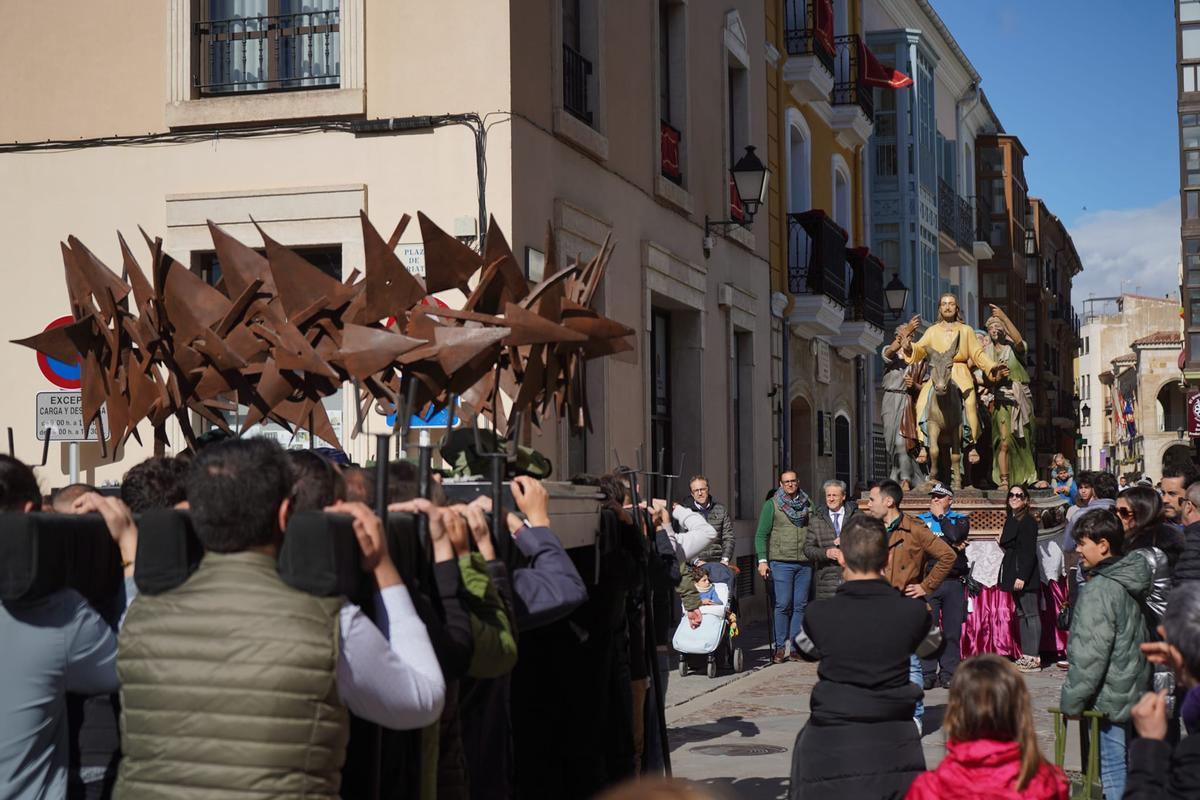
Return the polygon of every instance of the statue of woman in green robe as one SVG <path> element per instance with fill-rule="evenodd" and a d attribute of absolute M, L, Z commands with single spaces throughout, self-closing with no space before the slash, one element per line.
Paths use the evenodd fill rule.
<path fill-rule="evenodd" d="M 1028 347 L 1017 328 L 1002 309 L 995 305 L 990 305 L 992 315 L 985 324 L 988 335 L 987 353 L 995 363 L 1009 367 L 1007 376 L 999 381 L 988 381 L 987 386 L 992 398 L 990 405 L 992 425 L 993 459 L 992 479 L 1003 492 L 1011 485 L 1030 485 L 1038 479 L 1033 453 L 1034 445 L 1034 411 L 1028 373 L 1024 364 Z"/>

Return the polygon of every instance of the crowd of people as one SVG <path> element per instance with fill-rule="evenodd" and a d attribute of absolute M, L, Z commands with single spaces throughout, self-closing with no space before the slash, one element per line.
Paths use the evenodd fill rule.
<path fill-rule="evenodd" d="M 823 508 L 798 488 L 794 471 L 785 471 L 760 515 L 756 545 L 760 572 L 774 583 L 774 660 L 820 660 L 808 723 L 796 738 L 791 779 L 792 797 L 958 797 L 1067 798 L 1069 789 L 1061 770 L 1048 763 L 1037 744 L 1030 698 L 1020 674 L 1043 670 L 1039 517 L 1031 510 L 1031 489 L 1017 483 L 1006 490 L 1006 520 L 996 542 L 1002 552 L 998 586 L 1010 596 L 1019 656 L 1011 659 L 987 653 L 962 661 L 960 644 L 969 596 L 966 548 L 971 519 L 953 510 L 954 491 L 936 482 L 928 492 L 929 511 L 913 515 L 900 510 L 904 495 L 899 483 L 886 479 L 868 490 L 864 513 L 855 513 L 839 481 L 825 483 Z M 1051 466 L 1051 481 L 1040 485 L 1068 502 L 1062 541 L 1070 593 L 1057 622 L 1068 634 L 1060 707 L 1069 719 L 1098 716 L 1099 742 L 1082 742 L 1097 749 L 1100 778 L 1105 798 L 1200 797 L 1200 736 L 1183 736 L 1200 728 L 1200 478 L 1192 465 L 1168 465 L 1159 487 L 1138 483 L 1121 489 L 1116 476 L 1101 471 L 1076 474 L 1064 460 Z M 944 723 L 948 754 L 936 770 L 927 773 L 921 747 L 923 692 L 937 686 L 951 690 Z M 806 605 L 811 575 L 820 575 L 813 602 Z"/>
<path fill-rule="evenodd" d="M 230 439 L 178 457 L 153 457 L 126 472 L 118 495 L 78 483 L 44 496 L 32 468 L 11 457 L 0 456 L 0 520 L 34 512 L 100 515 L 119 553 L 123 581 L 114 595 L 98 603 L 70 587 L 0 602 L 0 797 L 12 799 L 278 797 L 427 798 L 589 797 L 634 775 L 661 772 L 667 757 L 660 709 L 672 626 L 698 626 L 702 598 L 689 567 L 705 561 L 727 568 L 733 553 L 732 527 L 724 508 L 713 503 L 702 475 L 692 480 L 689 505 L 640 502 L 636 476 L 628 469 L 576 481 L 594 486 L 601 505 L 595 546 L 565 550 L 553 530 L 547 489 L 531 476 L 516 476 L 509 484 L 516 509 L 493 508 L 490 495 L 455 504 L 436 480 L 421 498 L 417 469 L 407 461 L 388 464 L 387 497 L 376 499 L 373 473 L 309 451 L 285 451 L 268 439 Z M 357 541 L 359 566 L 372 587 L 360 603 L 300 591 L 281 578 L 280 554 L 290 524 L 302 511 L 345 515 Z M 172 589 L 139 590 L 138 566 L 153 550 L 155 512 L 174 508 L 187 518 L 204 552 L 192 572 Z M 420 541 L 390 545 L 388 519 L 414 514 L 426 531 Z M 492 533 L 490 514 L 504 514 L 503 549 Z"/>

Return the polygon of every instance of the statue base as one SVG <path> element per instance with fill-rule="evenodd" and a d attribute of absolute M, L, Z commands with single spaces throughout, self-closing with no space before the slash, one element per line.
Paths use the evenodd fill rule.
<path fill-rule="evenodd" d="M 1002 531 L 1007 514 L 1007 491 L 964 488 L 955 492 L 952 506 L 953 510 L 969 516 L 971 525 L 969 539 L 996 539 Z M 1031 510 L 1039 519 L 1039 539 L 1061 533 L 1065 525 L 1066 500 L 1049 489 L 1030 489 Z M 930 497 L 928 493 L 906 492 L 900 506 L 902 512 L 915 516 L 930 510 Z M 860 510 L 865 510 L 865 500 L 859 503 Z"/>

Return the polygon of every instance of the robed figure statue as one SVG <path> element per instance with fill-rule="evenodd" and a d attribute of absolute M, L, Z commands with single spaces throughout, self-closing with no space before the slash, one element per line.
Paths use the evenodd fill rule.
<path fill-rule="evenodd" d="M 928 365 L 928 376 L 921 385 L 916 411 L 921 451 L 917 461 L 928 465 L 930 481 L 939 480 L 943 474 L 942 456 L 946 455 L 952 486 L 959 488 L 962 484 L 961 455 L 966 454 L 970 464 L 979 462 L 977 447 L 980 430 L 975 383 L 972 370 L 978 367 L 991 381 L 999 382 L 1008 376 L 1008 367 L 995 361 L 980 345 L 973 329 L 961 320 L 957 298 L 952 294 L 943 294 L 939 300 L 939 319 L 915 342 L 911 339 L 920 321 L 918 314 L 904 327 L 901 344 L 901 355 L 908 364 L 924 362 Z"/>
<path fill-rule="evenodd" d="M 998 381 L 985 378 L 985 387 L 982 399 L 991 414 L 993 454 L 992 479 L 1003 492 L 1011 485 L 1031 485 L 1038 479 L 1034 455 L 1034 415 L 1028 375 L 1025 363 L 1028 347 L 1017 328 L 1002 309 L 995 305 L 990 305 L 991 315 L 986 322 L 987 340 L 984 350 L 992 361 L 1007 368 L 1007 375 Z"/>

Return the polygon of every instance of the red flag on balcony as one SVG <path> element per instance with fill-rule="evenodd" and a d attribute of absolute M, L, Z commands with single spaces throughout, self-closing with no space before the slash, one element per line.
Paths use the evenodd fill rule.
<path fill-rule="evenodd" d="M 859 43 L 861 71 L 860 78 L 865 85 L 881 88 L 899 89 L 911 86 L 913 82 L 912 78 L 899 71 L 884 65 L 878 60 L 867 46 L 864 39 L 860 37 Z"/>
<path fill-rule="evenodd" d="M 813 0 L 813 35 L 831 56 L 836 53 L 834 38 L 835 22 L 833 0 Z"/>

